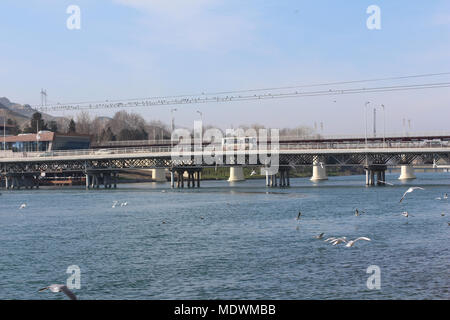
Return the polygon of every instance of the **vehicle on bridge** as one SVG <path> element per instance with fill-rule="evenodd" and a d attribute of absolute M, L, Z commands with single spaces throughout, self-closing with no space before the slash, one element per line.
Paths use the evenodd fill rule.
<path fill-rule="evenodd" d="M 256 150 L 257 148 L 257 138 L 255 137 L 227 137 L 222 139 L 222 150 L 225 151 L 250 150 Z"/>

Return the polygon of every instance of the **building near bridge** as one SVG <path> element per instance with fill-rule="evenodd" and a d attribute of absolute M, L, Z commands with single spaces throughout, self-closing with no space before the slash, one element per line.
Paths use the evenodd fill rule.
<path fill-rule="evenodd" d="M 16 126 L 5 123 L 4 122 L 0 116 L 0 134 L 2 138 L 4 135 L 9 136 L 14 128 Z"/>
<path fill-rule="evenodd" d="M 39 131 L 39 134 L 20 134 L 16 136 L 10 136 L 0 137 L 0 150 L 11 150 L 14 152 L 31 152 L 42 151 L 65 150 L 86 149 L 90 149 L 91 140 L 91 136 L 72 133 L 68 134 L 56 133 L 49 131 Z"/>

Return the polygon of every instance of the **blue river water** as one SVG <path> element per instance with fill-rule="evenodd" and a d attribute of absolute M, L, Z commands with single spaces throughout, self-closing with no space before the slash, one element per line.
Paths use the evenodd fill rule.
<path fill-rule="evenodd" d="M 224 181 L 203 181 L 200 189 L 171 190 L 166 183 L 122 184 L 115 190 L 85 190 L 81 188 L 68 188 L 10 191 L 0 191 L 0 299 L 68 299 L 62 293 L 36 292 L 40 288 L 55 283 L 66 284 L 68 266 L 79 265 L 81 288 L 73 290 L 79 299 L 450 299 L 450 280 L 449 273 L 450 207 L 449 200 L 436 200 L 446 193 L 450 194 L 450 173 L 417 173 L 418 179 L 403 184 L 397 180 L 398 175 L 388 174 L 386 179 L 396 185 L 366 188 L 364 176 L 332 177 L 327 181 L 315 184 L 306 179 L 291 179 L 291 188 L 266 188 L 263 180 L 250 180 L 232 185 Z M 351 249 L 341 245 L 334 246 L 313 237 L 324 231 L 325 236 L 368 237 L 373 241 L 358 241 Z M 366 284 L 368 277 L 367 268 L 373 264 L 380 268 L 380 289 L 369 289 Z M 403 202 L 398 202 L 408 186 L 420 186 L 426 189 L 408 194 Z M 359 216 L 354 215 L 355 208 L 366 211 Z M 400 214 L 407 210 L 411 215 L 408 219 Z M 299 221 L 295 219 L 300 209 L 302 215 Z M 18 209 L 25 202 L 26 208 Z"/>

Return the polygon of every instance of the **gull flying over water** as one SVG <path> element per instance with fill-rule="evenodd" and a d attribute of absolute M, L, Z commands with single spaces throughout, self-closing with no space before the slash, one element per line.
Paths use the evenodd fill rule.
<path fill-rule="evenodd" d="M 316 239 L 323 239 L 324 233 L 320 233 L 320 234 L 313 237 Z"/>
<path fill-rule="evenodd" d="M 296 219 L 296 220 L 300 220 L 301 214 L 302 214 L 300 210 L 298 214 L 298 215 Z"/>
<path fill-rule="evenodd" d="M 406 210 L 405 212 L 401 213 L 401 215 L 407 218 L 411 216 Z"/>
<path fill-rule="evenodd" d="M 348 241 L 345 246 L 348 247 L 352 247 L 356 242 L 360 240 L 371 241 L 371 239 L 367 237 L 359 237 L 353 240 Z"/>
<path fill-rule="evenodd" d="M 256 175 L 256 171 L 255 170 L 252 170 L 251 174 L 250 172 L 250 176 Z"/>
<path fill-rule="evenodd" d="M 63 292 L 72 300 L 77 300 L 77 299 L 74 293 L 68 289 L 66 285 L 57 284 L 53 284 L 51 285 L 43 288 L 37 291 L 40 292 L 47 290 L 47 289 L 55 293 L 59 292 Z"/>
<path fill-rule="evenodd" d="M 23 209 L 26 208 L 27 204 L 25 203 L 24 203 L 20 205 L 19 209 Z"/>
<path fill-rule="evenodd" d="M 416 190 L 425 190 L 424 188 L 418 187 L 410 187 L 404 194 L 400 200 L 400 204 L 409 192 L 410 193 Z"/>
<path fill-rule="evenodd" d="M 360 212 L 356 207 L 355 212 L 355 216 L 359 216 L 360 214 Z M 365 213 L 366 212 L 361 210 L 361 213 Z"/>
<path fill-rule="evenodd" d="M 394 184 L 393 183 L 385 182 L 387 181 L 382 181 L 380 180 L 379 182 L 386 185 L 394 186 Z"/>

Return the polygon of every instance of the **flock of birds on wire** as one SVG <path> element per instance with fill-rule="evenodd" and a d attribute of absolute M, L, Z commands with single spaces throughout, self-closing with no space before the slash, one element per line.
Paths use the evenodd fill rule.
<path fill-rule="evenodd" d="M 313 237 L 318 240 L 323 240 L 328 243 L 334 246 L 341 244 L 345 244 L 345 247 L 349 248 L 354 246 L 357 242 L 362 240 L 367 241 L 371 241 L 371 239 L 367 237 L 358 237 L 352 240 L 348 239 L 346 236 L 338 237 L 329 237 L 325 239 L 324 238 L 325 233 L 321 233 Z M 67 295 L 68 298 L 72 300 L 77 300 L 76 296 L 66 285 L 56 284 L 51 285 L 38 290 L 40 292 L 48 290 L 54 293 L 62 292 Z M 413 192 L 416 190 L 426 190 L 421 187 L 409 187 L 400 199 L 399 204 L 403 201 L 408 194 Z M 117 206 L 124 207 L 128 205 L 128 202 L 124 202 L 114 201 L 112 207 L 112 208 L 116 208 Z M 435 200 L 448 200 L 448 194 L 446 193 L 441 197 L 439 197 Z M 355 216 L 361 216 L 359 215 L 366 212 L 362 210 L 355 209 Z M 295 219 L 298 222 L 300 222 L 302 213 L 300 211 Z M 400 214 L 407 218 L 412 216 L 406 211 Z M 19 210 L 25 209 L 28 205 L 24 203 L 19 206 Z M 393 185 L 383 181 L 381 182 L 391 185 Z M 162 223 L 163 224 L 167 223 L 164 220 Z M 446 214 L 442 213 L 441 215 L 443 216 Z M 200 219 L 204 219 L 204 217 L 200 217 Z M 256 175 L 256 172 L 251 172 Z M 449 227 L 450 226 L 450 222 L 448 222 Z"/>

